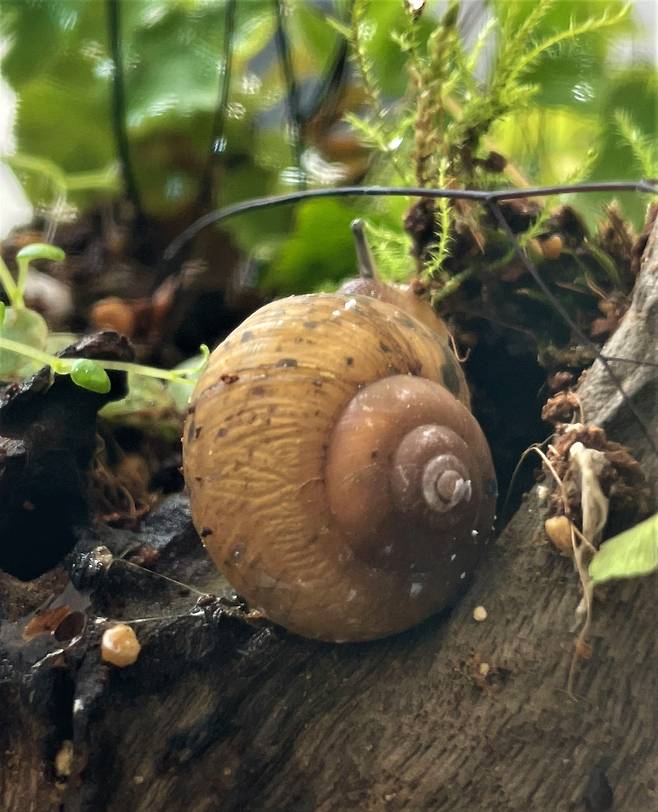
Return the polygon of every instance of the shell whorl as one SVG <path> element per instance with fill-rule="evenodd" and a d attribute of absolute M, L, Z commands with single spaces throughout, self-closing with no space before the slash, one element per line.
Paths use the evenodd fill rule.
<path fill-rule="evenodd" d="M 423 509 L 438 513 L 446 513 L 470 502 L 473 494 L 472 474 L 466 461 L 469 456 L 467 447 L 463 440 L 450 429 L 436 424 L 418 426 L 403 437 L 394 456 L 391 477 L 392 495 L 398 507 L 406 512 Z"/>
<path fill-rule="evenodd" d="M 459 548 L 460 559 L 470 562 L 477 551 L 473 539 L 489 528 L 494 493 L 492 467 L 481 430 L 469 411 L 438 382 L 411 376 L 392 376 L 368 385 L 353 397 L 336 423 L 328 452 L 326 478 L 330 510 L 348 537 L 357 557 L 388 568 L 427 570 Z"/>

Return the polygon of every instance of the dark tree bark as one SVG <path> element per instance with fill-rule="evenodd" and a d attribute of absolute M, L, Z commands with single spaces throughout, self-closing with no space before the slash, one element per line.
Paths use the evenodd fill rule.
<path fill-rule="evenodd" d="M 576 635 L 572 629 L 581 589 L 572 563 L 554 551 L 542 534 L 543 515 L 535 494 L 529 495 L 478 571 L 469 590 L 452 613 L 435 617 L 408 633 L 370 644 L 332 645 L 309 642 L 245 617 L 224 598 L 190 612 L 197 596 L 119 561 L 88 590 L 83 577 L 65 599 L 72 603 L 84 596 L 100 618 L 156 618 L 135 623 L 143 648 L 136 664 L 121 671 L 101 664 L 97 645 L 104 624 L 89 622 L 83 634 L 48 655 L 20 642 L 27 615 L 53 591 L 57 573 L 28 586 L 3 576 L 2 616 L 10 619 L 0 627 L 0 808 L 9 812 L 32 810 L 136 810 L 343 812 L 347 810 L 432 810 L 436 812 L 583 810 L 641 812 L 658 809 L 658 651 L 655 641 L 657 576 L 606 586 L 595 606 L 591 658 L 578 664 L 572 698 L 565 689 Z M 104 543 L 120 552 L 125 545 L 150 543 L 160 549 L 157 571 L 225 596 L 190 527 L 185 500 L 177 497 L 152 516 L 141 534 L 113 533 L 80 541 L 80 549 Z M 630 311 L 606 348 L 608 355 L 655 360 L 658 305 L 658 232 L 655 228 Z M 588 421 L 604 426 L 611 438 L 629 445 L 654 483 L 658 462 L 633 416 L 597 362 L 580 391 Z M 654 433 L 658 422 L 655 369 L 614 362 L 634 404 Z M 485 622 L 475 622 L 471 613 L 479 604 L 488 610 Z M 73 742 L 70 765 L 62 757 L 64 742 Z"/>

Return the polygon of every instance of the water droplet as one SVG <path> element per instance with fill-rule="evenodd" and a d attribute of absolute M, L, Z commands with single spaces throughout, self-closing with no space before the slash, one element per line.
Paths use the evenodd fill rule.
<path fill-rule="evenodd" d="M 94 75 L 100 78 L 110 78 L 114 72 L 114 64 L 112 60 L 107 58 L 98 61 L 93 70 Z"/>
<path fill-rule="evenodd" d="M 213 153 L 217 154 L 222 153 L 226 150 L 227 143 L 227 139 L 222 136 L 215 139 L 213 143 L 212 148 Z"/>
<path fill-rule="evenodd" d="M 577 102 L 590 102 L 594 97 L 594 91 L 592 85 L 587 82 L 580 82 L 572 87 L 572 95 Z"/>
<path fill-rule="evenodd" d="M 262 86 L 262 80 L 256 73 L 245 73 L 242 78 L 241 85 L 242 92 L 246 95 L 254 95 L 258 93 Z"/>
<path fill-rule="evenodd" d="M 165 185 L 165 195 L 170 199 L 175 199 L 180 198 L 183 192 L 183 188 L 184 186 L 182 176 L 175 175 L 168 178 Z"/>
<path fill-rule="evenodd" d="M 281 182 L 287 185 L 298 186 L 301 182 L 306 180 L 306 174 L 299 167 L 287 167 L 281 171 L 280 176 Z"/>
<path fill-rule="evenodd" d="M 60 27 L 65 30 L 73 30 L 76 26 L 78 22 L 78 13 L 74 11 L 69 11 L 69 12 L 62 14 L 59 20 Z"/>
<path fill-rule="evenodd" d="M 244 105 L 238 102 L 232 102 L 227 105 L 226 110 L 227 118 L 237 120 L 243 119 L 246 113 L 246 109 Z"/>

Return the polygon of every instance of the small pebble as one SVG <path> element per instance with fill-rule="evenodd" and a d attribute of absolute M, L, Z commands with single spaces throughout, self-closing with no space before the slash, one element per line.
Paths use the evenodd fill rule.
<path fill-rule="evenodd" d="M 116 624 L 104 632 L 101 644 L 101 656 L 103 660 L 121 668 L 134 664 L 138 658 L 141 648 L 140 644 L 135 633 L 131 627 L 125 624 Z"/>
<path fill-rule="evenodd" d="M 57 775 L 61 777 L 66 777 L 70 776 L 72 771 L 73 751 L 73 742 L 70 740 L 64 740 L 60 748 L 55 757 L 55 770 Z"/>
<path fill-rule="evenodd" d="M 487 612 L 484 606 L 480 606 L 475 607 L 473 611 L 473 617 L 475 621 L 481 622 L 487 619 Z"/>

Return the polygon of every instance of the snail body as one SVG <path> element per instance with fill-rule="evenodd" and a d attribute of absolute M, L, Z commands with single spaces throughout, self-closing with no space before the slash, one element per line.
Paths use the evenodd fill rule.
<path fill-rule="evenodd" d="M 185 477 L 189 488 L 194 523 L 211 557 L 239 594 L 275 622 L 300 635 L 332 641 L 365 640 L 404 630 L 450 604 L 474 569 L 491 529 L 496 495 L 495 475 L 487 443 L 469 408 L 468 386 L 448 343 L 447 331 L 426 303 L 428 322 L 377 294 L 363 295 L 348 288 L 345 293 L 296 296 L 270 303 L 253 314 L 214 351 L 196 387 L 184 429 L 183 446 Z M 430 314 L 440 327 L 431 330 Z"/>

